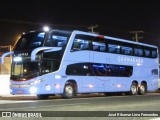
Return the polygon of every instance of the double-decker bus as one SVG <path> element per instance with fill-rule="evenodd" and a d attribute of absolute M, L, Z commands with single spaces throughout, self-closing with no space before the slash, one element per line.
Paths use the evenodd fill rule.
<path fill-rule="evenodd" d="M 122 92 L 128 92 L 133 95 L 142 94 L 148 91 L 154 91 L 158 89 L 159 66 L 158 59 L 158 48 L 155 46 L 146 44 L 117 38 L 113 37 L 100 35 L 87 32 L 77 31 L 50 30 L 48 31 L 33 31 L 22 35 L 16 44 L 12 52 L 9 52 L 2 55 L 1 60 L 2 64 L 4 61 L 4 57 L 8 55 L 12 54 L 11 74 L 10 79 L 10 90 L 11 94 L 36 94 L 39 99 L 46 99 L 52 95 L 59 94 L 66 98 L 72 98 L 78 94 L 87 93 L 99 93 Z"/>

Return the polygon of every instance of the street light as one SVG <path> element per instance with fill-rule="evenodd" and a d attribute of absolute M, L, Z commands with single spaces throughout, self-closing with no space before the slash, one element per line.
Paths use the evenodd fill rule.
<path fill-rule="evenodd" d="M 49 31 L 49 27 L 48 26 L 44 26 L 43 29 L 46 33 L 47 32 Z"/>

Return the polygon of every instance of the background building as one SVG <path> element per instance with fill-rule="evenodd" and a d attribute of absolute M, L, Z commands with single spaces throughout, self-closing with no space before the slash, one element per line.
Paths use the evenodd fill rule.
<path fill-rule="evenodd" d="M 10 74 L 11 66 L 11 58 L 10 57 L 6 57 L 5 60 L 4 64 L 0 64 L 0 75 L 5 74 Z"/>

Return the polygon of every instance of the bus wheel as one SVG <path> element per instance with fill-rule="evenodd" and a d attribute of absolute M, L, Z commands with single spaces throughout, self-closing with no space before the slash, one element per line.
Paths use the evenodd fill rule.
<path fill-rule="evenodd" d="M 49 95 L 45 95 L 39 94 L 37 95 L 38 99 L 43 100 L 50 98 L 49 97 Z"/>
<path fill-rule="evenodd" d="M 133 82 L 131 85 L 130 90 L 130 94 L 133 95 L 137 95 L 138 93 L 137 84 Z"/>
<path fill-rule="evenodd" d="M 69 83 L 66 84 L 64 90 L 63 97 L 66 98 L 73 98 L 75 96 L 75 92 L 74 85 L 73 84 L 69 82 Z"/>
<path fill-rule="evenodd" d="M 142 82 L 139 88 L 138 93 L 140 95 L 144 95 L 145 94 L 147 90 L 146 89 L 146 85 L 143 83 Z"/>

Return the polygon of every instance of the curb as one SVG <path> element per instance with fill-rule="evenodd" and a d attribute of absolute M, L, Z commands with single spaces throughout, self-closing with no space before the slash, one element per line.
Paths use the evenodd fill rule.
<path fill-rule="evenodd" d="M 24 98 L 28 97 L 26 98 L 34 97 L 38 97 L 35 95 L 14 95 L 9 94 L 5 95 L 0 95 L 0 99 L 8 98 L 6 99 L 11 98 Z"/>

